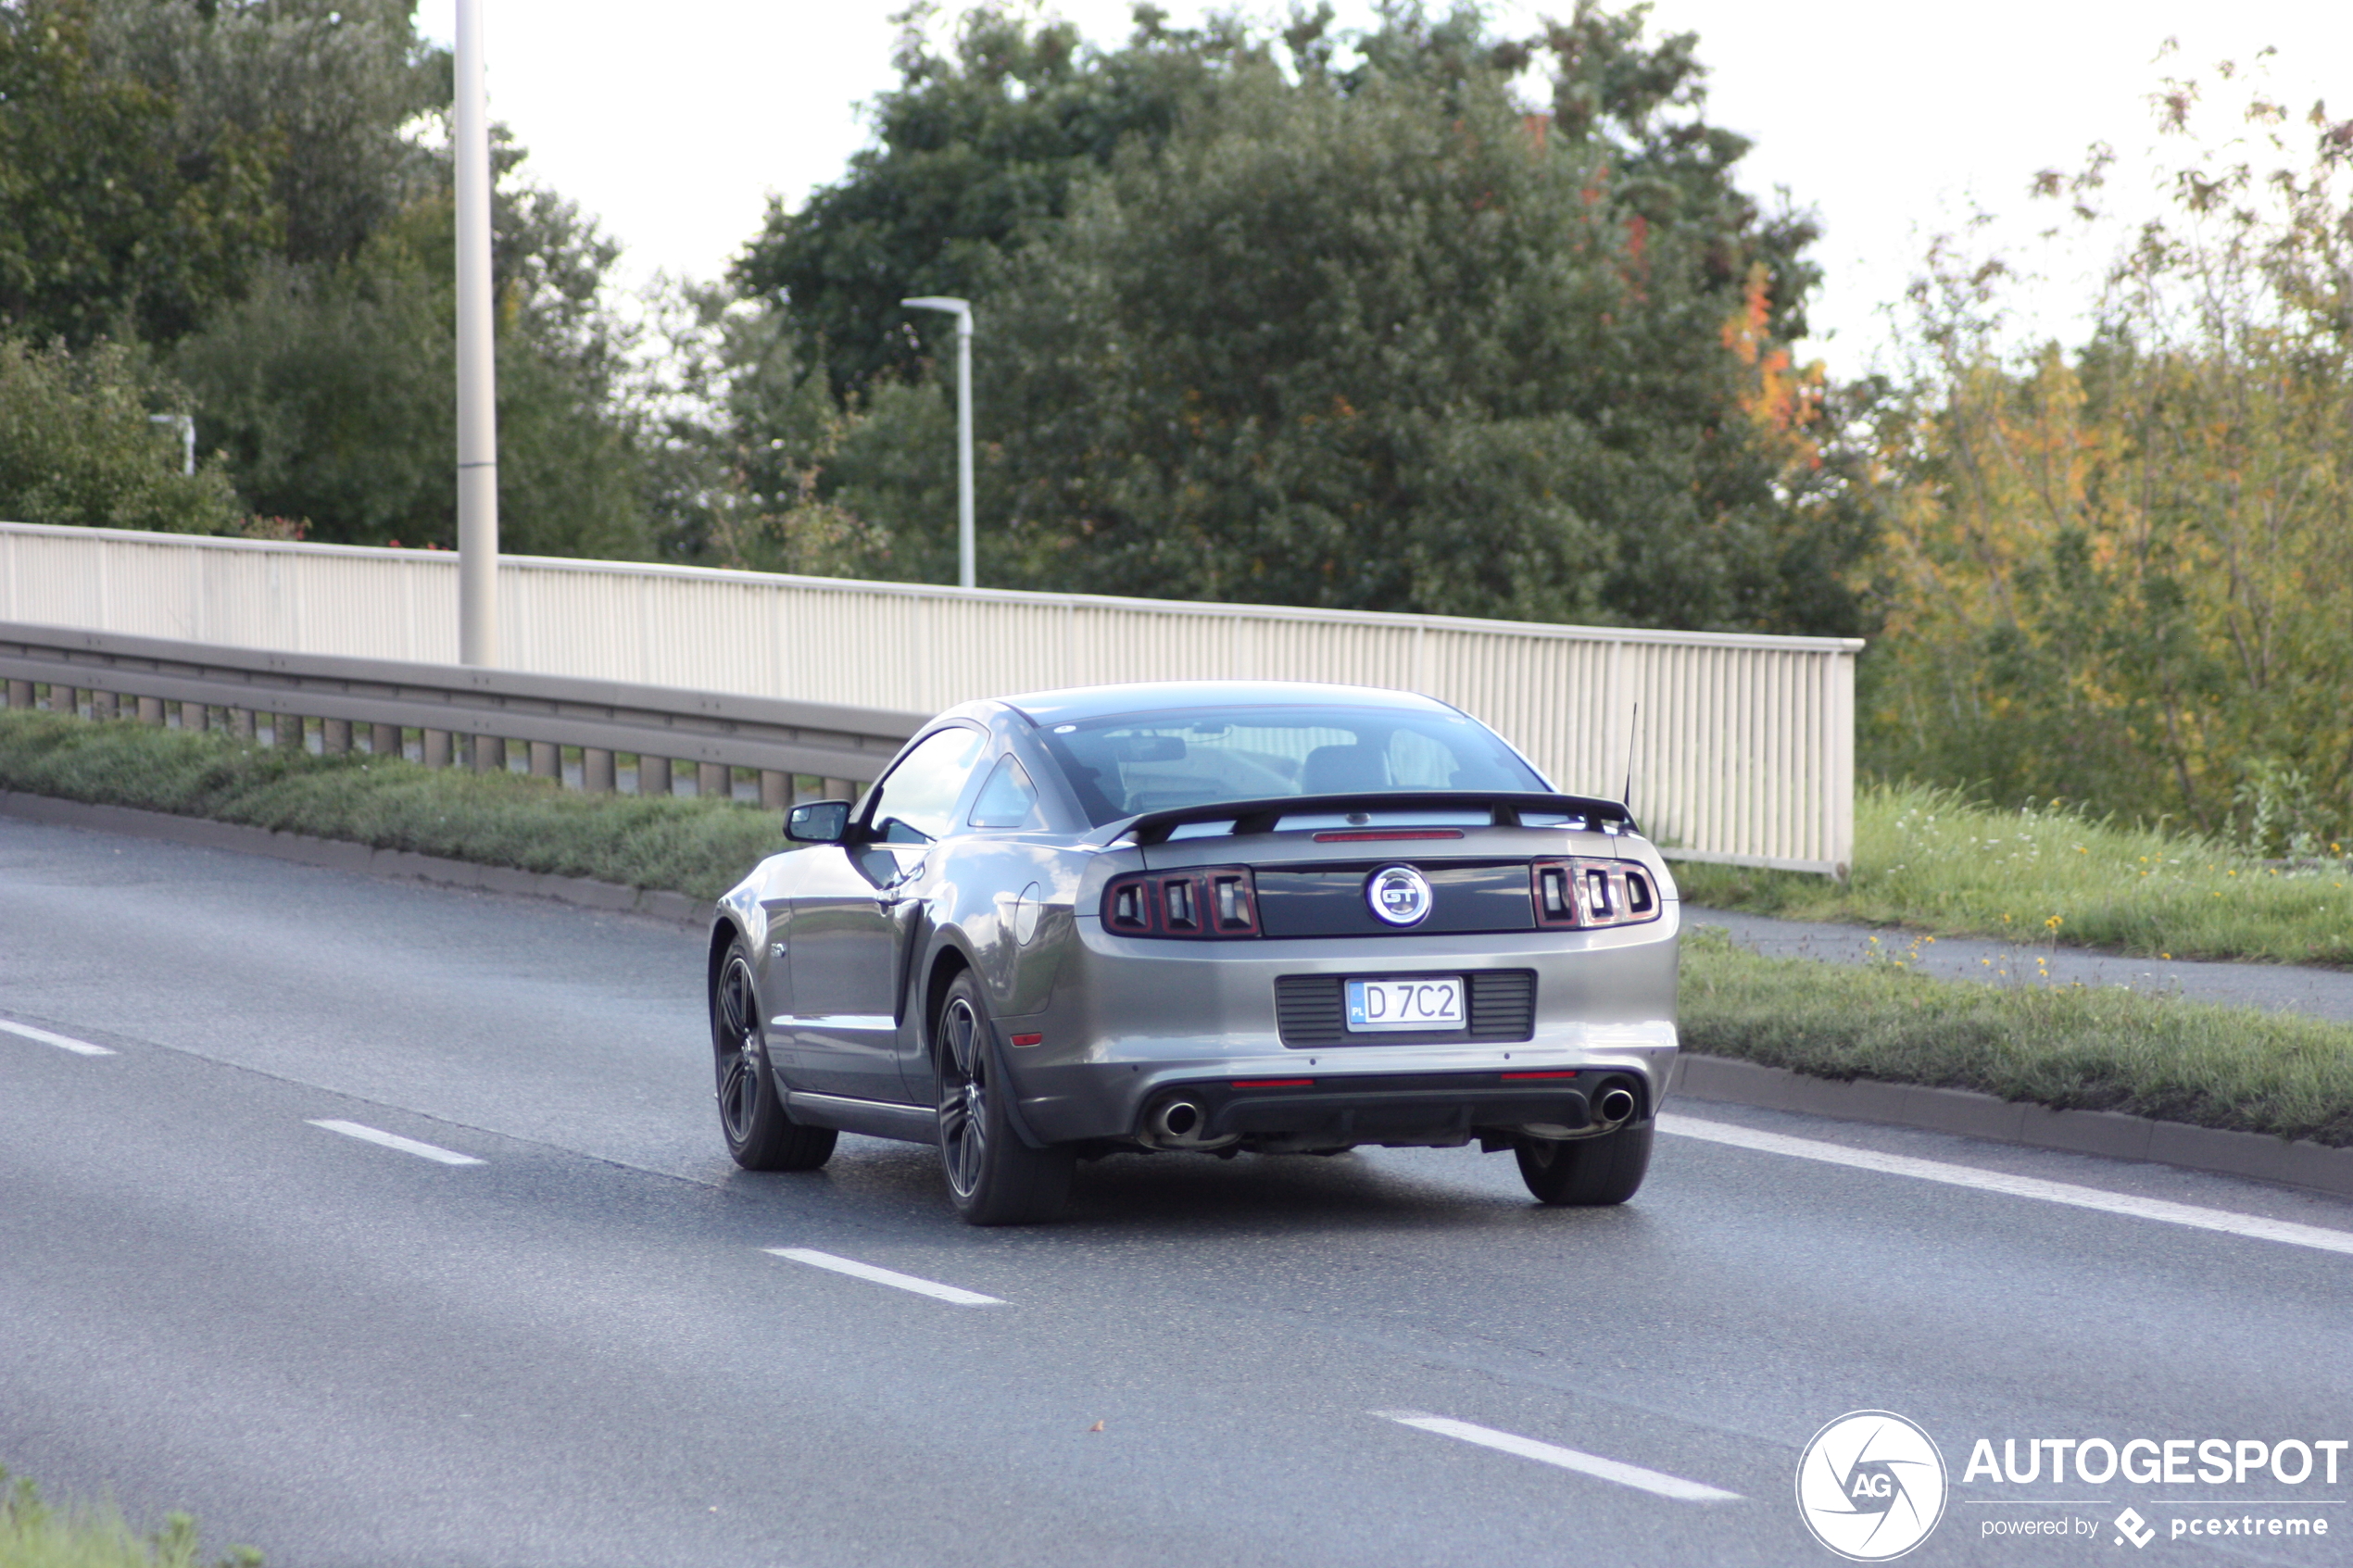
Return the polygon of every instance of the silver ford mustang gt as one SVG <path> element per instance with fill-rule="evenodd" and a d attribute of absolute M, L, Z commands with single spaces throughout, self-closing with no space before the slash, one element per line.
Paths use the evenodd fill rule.
<path fill-rule="evenodd" d="M 1093 687 L 965 703 L 925 725 L 860 802 L 807 802 L 789 812 L 786 852 L 769 858 L 719 903 L 708 966 L 721 1127 L 734 1160 L 752 1170 L 808 1170 L 826 1161 L 841 1131 L 937 1145 L 954 1205 L 974 1224 L 1036 1222 L 1060 1211 L 1077 1160 L 1123 1151 L 1333 1153 L 1361 1144 L 1513 1149 L 1529 1190 L 1545 1204 L 1617 1204 L 1640 1186 L 1677 1035 L 1678 892 L 1661 859 L 1619 803 L 1560 794 L 1493 731 L 1441 702 L 1396 691 L 1294 684 L 1200 683 Z"/>

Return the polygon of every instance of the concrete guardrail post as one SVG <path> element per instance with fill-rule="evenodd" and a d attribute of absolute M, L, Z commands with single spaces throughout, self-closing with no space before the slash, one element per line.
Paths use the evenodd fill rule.
<path fill-rule="evenodd" d="M 382 758 L 400 758 L 403 754 L 403 739 L 401 727 L 394 724 L 375 723 L 370 726 L 370 749 L 371 756 Z"/>
<path fill-rule="evenodd" d="M 761 770 L 760 775 L 760 797 L 761 809 L 771 811 L 782 811 L 789 808 L 792 781 L 790 775 L 776 770 Z"/>
<path fill-rule="evenodd" d="M 705 762 L 698 765 L 697 771 L 697 794 L 699 798 L 730 798 L 732 795 L 732 771 L 724 765 Z"/>
<path fill-rule="evenodd" d="M 29 681 L 9 680 L 7 684 L 7 705 L 12 709 L 31 709 L 34 706 L 34 684 Z"/>
<path fill-rule="evenodd" d="M 206 704 L 199 702 L 182 702 L 179 706 L 182 728 L 185 731 L 201 733 L 208 728 L 209 714 Z"/>
<path fill-rule="evenodd" d="M 849 780 L 827 778 L 823 781 L 823 794 L 821 798 L 855 800 L 859 792 L 857 786 Z"/>
<path fill-rule="evenodd" d="M 507 746 L 504 738 L 477 734 L 472 736 L 472 759 L 473 771 L 479 773 L 507 771 Z"/>
<path fill-rule="evenodd" d="M 302 716 L 291 714 L 273 714 L 273 740 L 276 745 L 286 749 L 298 751 L 307 749 L 307 723 Z"/>
<path fill-rule="evenodd" d="M 140 722 L 158 727 L 166 725 L 165 704 L 161 698 L 142 696 L 137 698 L 137 715 Z"/>
<path fill-rule="evenodd" d="M 561 748 L 554 743 L 531 741 L 529 763 L 531 775 L 537 778 L 556 780 L 561 783 Z"/>
<path fill-rule="evenodd" d="M 325 755 L 346 755 L 352 751 L 352 725 L 350 721 L 328 718 L 321 720 L 321 752 Z"/>
<path fill-rule="evenodd" d="M 586 747 L 583 751 L 582 785 L 587 793 L 610 794 L 616 790 L 616 772 L 614 753 L 608 748 Z"/>
<path fill-rule="evenodd" d="M 452 765 L 454 752 L 452 733 L 445 730 L 425 729 L 422 732 L 421 753 L 422 765 L 429 768 L 446 768 Z"/>
<path fill-rule="evenodd" d="M 667 796 L 673 794 L 672 765 L 670 759 L 640 755 L 638 775 L 638 795 L 643 796 Z"/>
<path fill-rule="evenodd" d="M 119 716 L 117 700 L 115 693 L 94 690 L 89 693 L 90 718 L 94 721 L 113 720 Z"/>
<path fill-rule="evenodd" d="M 240 708 L 232 708 L 229 711 L 229 728 L 235 738 L 249 743 L 256 740 L 258 733 L 258 715 L 254 709 Z"/>

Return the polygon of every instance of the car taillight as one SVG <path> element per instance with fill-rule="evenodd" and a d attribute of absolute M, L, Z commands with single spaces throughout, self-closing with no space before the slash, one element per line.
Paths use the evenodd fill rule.
<path fill-rule="evenodd" d="M 1105 889 L 1101 916 L 1106 930 L 1126 935 L 1185 938 L 1250 937 L 1259 935 L 1254 883 L 1248 867 L 1210 867 L 1187 872 L 1133 874 L 1114 879 Z"/>
<path fill-rule="evenodd" d="M 1613 859 L 1568 859 L 1539 860 L 1531 865 L 1531 894 L 1539 927 L 1597 927 L 1638 923 L 1658 919 L 1663 909 L 1655 882 L 1638 863 Z"/>

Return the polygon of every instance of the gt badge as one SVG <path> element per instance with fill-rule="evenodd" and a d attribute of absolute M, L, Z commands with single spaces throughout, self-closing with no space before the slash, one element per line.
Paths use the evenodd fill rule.
<path fill-rule="evenodd" d="M 1366 885 L 1368 906 L 1378 919 L 1394 926 L 1418 925 L 1429 912 L 1433 901 L 1430 886 L 1418 870 L 1409 866 L 1391 866 L 1375 872 Z"/>

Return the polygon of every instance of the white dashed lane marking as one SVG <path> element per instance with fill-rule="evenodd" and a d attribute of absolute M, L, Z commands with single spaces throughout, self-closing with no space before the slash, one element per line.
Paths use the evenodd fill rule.
<path fill-rule="evenodd" d="M 1562 1469 L 1683 1502 L 1708 1503 L 1742 1500 L 1741 1495 L 1646 1468 L 1457 1420 L 1406 1411 L 1369 1412 L 1401 1424 L 1555 1466 Z"/>
<path fill-rule="evenodd" d="M 0 1031 L 81 1055 L 95 1057 L 118 1054 L 109 1048 L 19 1023 L 0 1019 Z"/>
<path fill-rule="evenodd" d="M 350 1137 L 449 1165 L 471 1165 L 485 1163 L 482 1160 L 362 1124 L 338 1120 L 312 1120 L 308 1123 Z"/>
<path fill-rule="evenodd" d="M 812 1249 L 771 1248 L 761 1249 L 773 1255 L 824 1270 L 915 1293 L 953 1304 L 968 1306 L 1001 1305 L 1006 1303 L 998 1298 Z"/>
<path fill-rule="evenodd" d="M 1940 1161 L 1879 1152 L 1673 1114 L 1657 1117 L 1658 1129 L 1672 1135 L 1766 1152 L 2137 1218 L 2344 1254 L 2353 1254 L 2353 1233 L 2243 1214 Z"/>

